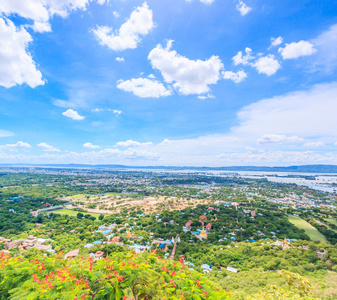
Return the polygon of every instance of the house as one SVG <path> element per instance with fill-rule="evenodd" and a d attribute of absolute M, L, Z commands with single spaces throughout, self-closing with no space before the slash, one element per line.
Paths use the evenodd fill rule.
<path fill-rule="evenodd" d="M 33 211 L 29 213 L 33 214 L 32 215 L 32 216 L 37 217 L 38 215 L 38 211 Z"/>
<path fill-rule="evenodd" d="M 104 252 L 100 251 L 97 251 L 94 255 L 95 260 L 99 260 L 99 259 L 103 258 Z"/>
<path fill-rule="evenodd" d="M 118 236 L 114 237 L 111 241 L 111 243 L 119 243 L 120 242 L 120 238 L 121 237 Z"/>
<path fill-rule="evenodd" d="M 324 259 L 328 252 L 329 251 L 325 250 L 321 252 L 320 251 L 316 251 L 317 257 L 321 259 Z"/>
<path fill-rule="evenodd" d="M 78 256 L 79 250 L 80 249 L 76 249 L 74 250 L 73 250 L 69 252 L 65 255 L 65 259 L 74 257 Z"/>
<path fill-rule="evenodd" d="M 211 268 L 210 265 L 204 264 L 202 264 L 201 267 L 203 271 L 205 274 L 211 272 Z"/>
<path fill-rule="evenodd" d="M 234 273 L 238 273 L 238 269 L 230 267 L 225 268 L 228 269 L 226 270 Z"/>

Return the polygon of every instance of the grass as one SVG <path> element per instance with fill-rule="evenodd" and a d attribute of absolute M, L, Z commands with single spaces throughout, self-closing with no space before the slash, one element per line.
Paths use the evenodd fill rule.
<path fill-rule="evenodd" d="M 59 210 L 53 211 L 53 213 L 66 215 L 73 216 L 78 216 L 76 215 L 80 212 L 78 211 L 70 210 L 66 209 L 63 209 Z M 88 214 L 96 218 L 97 219 L 100 214 L 95 213 L 81 212 L 81 213 L 85 215 Z"/>
<path fill-rule="evenodd" d="M 328 242 L 323 234 L 320 233 L 317 229 L 307 222 L 299 217 L 295 216 L 289 216 L 289 221 L 293 224 L 300 229 L 303 229 L 308 236 L 309 236 L 311 240 L 316 241 L 318 241 L 328 243 Z"/>
<path fill-rule="evenodd" d="M 327 218 L 329 219 L 325 219 L 326 221 L 337 226 L 337 220 L 332 218 Z"/>

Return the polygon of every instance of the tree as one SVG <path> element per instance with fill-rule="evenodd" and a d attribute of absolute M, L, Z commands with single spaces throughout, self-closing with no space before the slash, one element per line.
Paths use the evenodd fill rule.
<path fill-rule="evenodd" d="M 105 216 L 103 215 L 105 214 L 100 214 L 99 216 L 99 220 L 103 220 Z"/>

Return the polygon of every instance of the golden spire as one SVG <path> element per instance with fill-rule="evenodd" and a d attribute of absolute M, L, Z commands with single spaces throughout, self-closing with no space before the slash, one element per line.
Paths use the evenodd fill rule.
<path fill-rule="evenodd" d="M 286 245 L 288 244 L 286 237 L 286 235 L 283 242 L 283 244 L 287 244 Z"/>
<path fill-rule="evenodd" d="M 166 243 L 164 251 L 168 251 L 168 248 Z"/>
<path fill-rule="evenodd" d="M 130 234 L 129 229 L 126 236 L 128 239 L 131 237 L 131 232 Z"/>
<path fill-rule="evenodd" d="M 200 236 L 205 237 L 207 237 L 207 235 L 204 229 L 204 225 L 202 228 L 201 234 L 200 232 Z"/>

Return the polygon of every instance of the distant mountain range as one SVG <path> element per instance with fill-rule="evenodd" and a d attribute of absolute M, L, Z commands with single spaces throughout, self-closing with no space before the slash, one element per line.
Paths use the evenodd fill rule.
<path fill-rule="evenodd" d="M 128 166 L 124 165 L 104 164 L 97 165 L 81 164 L 43 164 L 39 165 L 27 164 L 0 164 L 0 167 L 27 167 L 60 168 L 85 169 L 126 169 L 136 169 L 143 170 L 141 169 L 156 170 L 179 170 L 206 171 L 245 171 L 268 172 L 292 172 L 315 173 L 337 173 L 337 165 L 303 165 L 299 166 L 277 167 L 251 166 L 240 166 L 218 167 L 201 167 L 179 166 Z"/>

